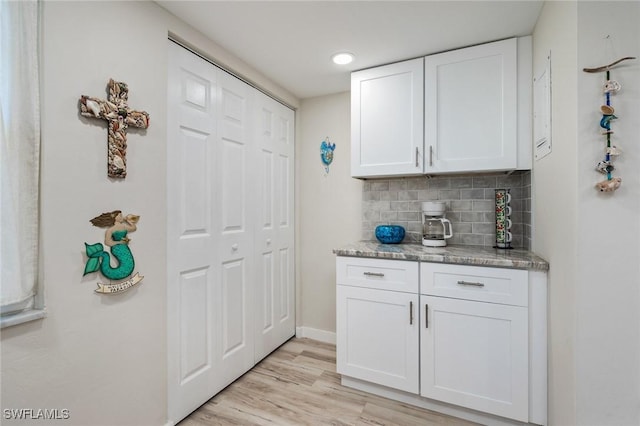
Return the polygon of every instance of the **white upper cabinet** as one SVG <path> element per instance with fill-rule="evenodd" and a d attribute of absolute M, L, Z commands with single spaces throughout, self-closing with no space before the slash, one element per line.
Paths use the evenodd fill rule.
<path fill-rule="evenodd" d="M 423 174 L 525 170 L 531 168 L 531 37 L 522 37 L 484 44 L 352 73 L 352 177 L 406 176 Z M 416 81 L 423 73 L 424 81 Z"/>
<path fill-rule="evenodd" d="M 517 168 L 517 105 L 518 101 L 517 84 L 517 39 L 510 39 L 425 57 L 425 121 L 426 173 L 509 170 Z"/>
<path fill-rule="evenodd" d="M 420 175 L 424 173 L 423 154 L 423 81 L 423 59 L 420 58 L 356 72 L 351 76 L 351 118 L 352 122 L 351 169 L 353 177 Z"/>

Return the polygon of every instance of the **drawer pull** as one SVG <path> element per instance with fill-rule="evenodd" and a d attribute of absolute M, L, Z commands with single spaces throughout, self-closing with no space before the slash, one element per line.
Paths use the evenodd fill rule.
<path fill-rule="evenodd" d="M 384 277 L 384 273 L 374 272 L 370 272 L 366 271 L 363 273 L 366 277 L 367 276 Z"/>
<path fill-rule="evenodd" d="M 410 312 L 410 325 L 414 324 L 413 323 L 413 303 L 411 300 L 410 302 L 409 308 Z"/>
<path fill-rule="evenodd" d="M 478 282 L 470 282 L 461 280 L 456 282 L 458 283 L 456 284 L 462 285 L 480 287 L 484 287 L 484 283 Z"/>

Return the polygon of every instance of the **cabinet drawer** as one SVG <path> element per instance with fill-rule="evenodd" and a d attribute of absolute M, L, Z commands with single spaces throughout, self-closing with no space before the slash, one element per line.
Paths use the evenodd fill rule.
<path fill-rule="evenodd" d="M 522 270 L 447 264 L 421 263 L 420 277 L 421 275 L 420 290 L 421 294 L 447 297 L 518 306 L 528 306 L 528 271 Z"/>
<path fill-rule="evenodd" d="M 342 257 L 338 256 L 336 262 L 336 284 L 413 293 L 418 293 L 419 285 L 419 262 L 394 260 L 348 257 Z"/>

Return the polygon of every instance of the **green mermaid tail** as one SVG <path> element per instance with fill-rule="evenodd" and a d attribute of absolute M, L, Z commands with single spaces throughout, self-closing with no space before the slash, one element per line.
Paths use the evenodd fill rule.
<path fill-rule="evenodd" d="M 85 243 L 86 253 L 88 258 L 83 275 L 99 271 L 107 278 L 111 280 L 121 280 L 131 275 L 135 266 L 135 262 L 132 254 L 127 244 L 119 244 L 115 245 L 110 248 L 111 254 L 118 261 L 118 265 L 114 268 L 111 266 L 109 253 L 105 252 L 102 244 L 98 243 L 91 245 Z"/>

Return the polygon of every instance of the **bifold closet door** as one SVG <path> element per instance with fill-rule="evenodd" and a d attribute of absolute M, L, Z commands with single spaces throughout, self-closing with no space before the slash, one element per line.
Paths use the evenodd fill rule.
<path fill-rule="evenodd" d="M 257 362 L 295 334 L 294 248 L 293 210 L 294 206 L 294 112 L 276 101 L 261 93 L 256 93 L 255 105 L 257 156 L 256 166 L 258 190 L 256 199 L 255 232 L 255 298 L 255 352 Z"/>
<path fill-rule="evenodd" d="M 221 374 L 226 385 L 254 366 L 253 308 L 254 287 L 253 268 L 253 225 L 252 221 L 255 178 L 255 172 L 252 166 L 255 143 L 252 139 L 252 118 L 250 114 L 252 88 L 226 72 L 220 71 L 218 75 L 218 127 L 216 173 L 216 181 L 218 185 L 216 208 L 219 212 L 220 221 L 215 230 L 219 263 L 217 268 L 222 292 L 218 295 L 221 302 Z"/>
<path fill-rule="evenodd" d="M 217 234 L 218 218 L 216 205 L 218 176 L 216 170 L 218 161 L 216 124 L 218 87 L 216 67 L 169 41 L 168 97 L 167 220 L 168 325 L 168 414 L 170 419 L 177 422 L 210 398 L 223 385 L 220 375 L 221 347 L 220 334 L 217 326 L 222 320 L 219 295 L 221 291 L 218 267 Z"/>
<path fill-rule="evenodd" d="M 176 423 L 244 373 L 265 356 L 295 334 L 293 186 L 294 170 L 294 112 L 245 83 L 169 40 L 168 98 L 167 199 L 168 394 L 169 420 Z"/>

